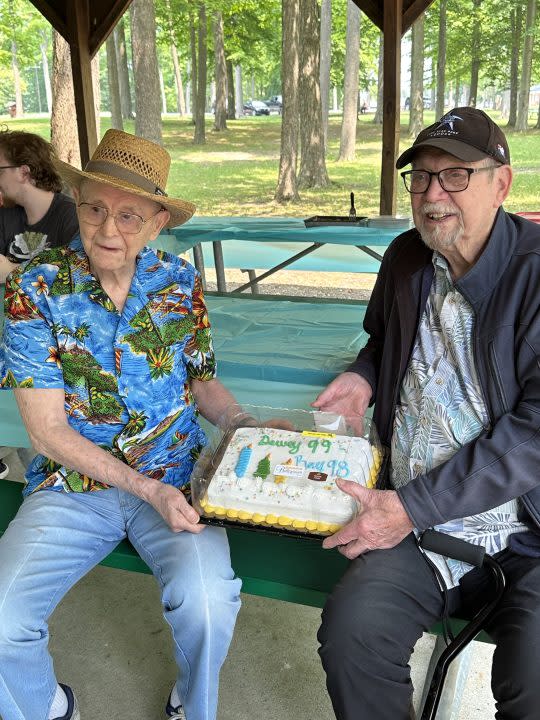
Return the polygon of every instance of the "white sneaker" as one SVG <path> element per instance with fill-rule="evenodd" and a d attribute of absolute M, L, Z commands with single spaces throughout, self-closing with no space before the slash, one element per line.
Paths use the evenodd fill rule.
<path fill-rule="evenodd" d="M 65 684 L 59 683 L 65 694 L 68 702 L 68 708 L 66 714 L 52 720 L 80 720 L 80 714 L 77 700 L 71 688 Z"/>
<path fill-rule="evenodd" d="M 180 705 L 174 708 L 171 703 L 171 695 L 170 695 L 167 702 L 166 707 L 166 714 L 167 720 L 186 720 L 186 716 L 183 707 Z"/>
<path fill-rule="evenodd" d="M 3 479 L 7 477 L 9 473 L 9 466 L 2 460 L 0 460 L 0 479 Z"/>

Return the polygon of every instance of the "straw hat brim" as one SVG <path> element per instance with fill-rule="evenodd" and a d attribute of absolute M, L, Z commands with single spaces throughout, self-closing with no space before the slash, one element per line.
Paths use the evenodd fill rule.
<path fill-rule="evenodd" d="M 54 164 L 58 172 L 70 188 L 79 188 L 83 180 L 89 180 L 122 190 L 135 195 L 149 199 L 161 205 L 169 211 L 170 217 L 164 227 L 174 227 L 189 221 L 197 207 L 191 202 L 145 191 L 135 185 L 123 180 L 99 173 L 83 171 L 57 159 Z"/>

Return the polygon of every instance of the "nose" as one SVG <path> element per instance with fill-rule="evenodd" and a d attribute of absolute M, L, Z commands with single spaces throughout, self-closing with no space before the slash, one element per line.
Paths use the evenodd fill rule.
<path fill-rule="evenodd" d="M 428 187 L 423 195 L 426 201 L 433 201 L 442 197 L 446 198 L 448 194 L 442 187 L 439 181 L 439 177 L 433 174 L 430 178 L 430 182 Z"/>
<path fill-rule="evenodd" d="M 117 229 L 114 216 L 110 212 L 106 218 L 101 227 L 102 234 L 107 235 L 113 235 L 117 234 Z"/>

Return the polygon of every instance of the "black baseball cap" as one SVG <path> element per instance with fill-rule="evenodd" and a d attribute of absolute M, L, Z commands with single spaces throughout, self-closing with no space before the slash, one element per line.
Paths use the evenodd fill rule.
<path fill-rule="evenodd" d="M 421 131 L 411 147 L 399 156 L 395 168 L 400 169 L 411 162 L 415 154 L 423 148 L 428 147 L 437 148 L 463 161 L 472 162 L 484 159 L 488 157 L 502 164 L 510 164 L 510 154 L 507 142 L 503 132 L 486 113 L 481 110 L 471 107 L 459 107 L 449 111 L 438 121 Z"/>

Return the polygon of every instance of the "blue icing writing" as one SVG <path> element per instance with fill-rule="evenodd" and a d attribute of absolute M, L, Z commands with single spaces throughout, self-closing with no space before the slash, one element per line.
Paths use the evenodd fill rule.
<path fill-rule="evenodd" d="M 292 440 L 288 441 L 276 440 L 271 439 L 267 434 L 264 434 L 258 444 L 260 446 L 264 446 L 266 445 L 278 447 L 289 447 L 289 454 L 294 454 L 298 452 L 300 447 L 300 441 L 296 441 Z"/>
<path fill-rule="evenodd" d="M 350 469 L 347 461 L 334 459 L 325 461 L 314 461 L 307 459 L 302 455 L 296 455 L 294 459 L 296 465 L 302 465 L 307 469 L 311 469 L 321 471 L 325 471 L 329 474 L 335 477 L 347 478 L 350 474 Z"/>

